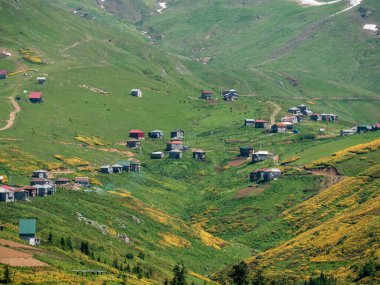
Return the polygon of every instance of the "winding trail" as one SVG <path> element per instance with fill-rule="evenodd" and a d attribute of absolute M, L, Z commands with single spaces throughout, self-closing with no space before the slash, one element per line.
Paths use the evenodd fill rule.
<path fill-rule="evenodd" d="M 0 127 L 0 131 L 6 130 L 10 128 L 11 128 L 14 123 L 16 118 L 16 114 L 21 111 L 21 109 L 20 107 L 13 97 L 12 96 L 8 98 L 11 102 L 15 110 L 10 113 L 9 118 L 5 127 L 1 128 Z"/>
<path fill-rule="evenodd" d="M 280 106 L 273 102 L 270 102 L 270 104 L 274 106 L 274 111 L 272 113 L 270 117 L 270 125 L 276 124 L 275 123 L 276 116 L 278 115 L 278 113 L 283 109 Z"/>

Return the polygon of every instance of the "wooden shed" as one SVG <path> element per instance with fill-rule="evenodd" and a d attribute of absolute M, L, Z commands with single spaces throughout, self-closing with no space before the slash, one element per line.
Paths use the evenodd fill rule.
<path fill-rule="evenodd" d="M 112 168 L 110 165 L 104 165 L 100 167 L 99 172 L 106 174 L 108 174 L 113 173 Z"/>

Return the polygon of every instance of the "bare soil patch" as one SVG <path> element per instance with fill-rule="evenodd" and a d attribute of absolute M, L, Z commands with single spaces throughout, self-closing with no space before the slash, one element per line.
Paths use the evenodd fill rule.
<path fill-rule="evenodd" d="M 39 250 L 27 245 L 3 239 L 0 239 L 0 263 L 7 264 L 11 266 L 34 267 L 49 266 L 49 265 L 43 262 L 36 259 L 31 254 L 37 252 L 41 250 Z M 13 249 L 15 248 L 30 251 L 32 253 L 27 253 L 19 250 Z"/>
<path fill-rule="evenodd" d="M 238 167 L 238 166 L 242 165 L 248 161 L 248 159 L 239 157 L 236 157 L 236 158 L 228 162 L 228 166 L 234 167 Z"/>
<path fill-rule="evenodd" d="M 236 195 L 235 198 L 242 198 L 247 197 L 253 193 L 257 195 L 265 191 L 265 187 L 256 185 L 255 186 L 249 187 L 239 190 Z"/>

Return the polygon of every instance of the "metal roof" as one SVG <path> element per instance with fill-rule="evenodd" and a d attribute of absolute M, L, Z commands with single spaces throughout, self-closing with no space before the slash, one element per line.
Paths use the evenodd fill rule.
<path fill-rule="evenodd" d="M 36 232 L 36 219 L 20 219 L 19 222 L 19 234 L 35 234 Z"/>

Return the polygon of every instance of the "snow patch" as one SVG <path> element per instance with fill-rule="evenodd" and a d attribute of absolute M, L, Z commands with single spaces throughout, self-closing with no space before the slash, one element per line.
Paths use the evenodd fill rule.
<path fill-rule="evenodd" d="M 158 3 L 161 8 L 156 10 L 158 13 L 162 13 L 163 10 L 167 9 L 167 3 L 165 2 L 160 2 Z"/>
<path fill-rule="evenodd" d="M 340 2 L 342 0 L 336 0 L 328 2 L 321 2 L 314 0 L 299 0 L 299 3 L 303 5 L 313 6 L 317 6 L 333 4 Z"/>
<path fill-rule="evenodd" d="M 364 30 L 369 30 L 375 32 L 379 31 L 379 30 L 376 24 L 365 24 L 363 27 Z"/>

